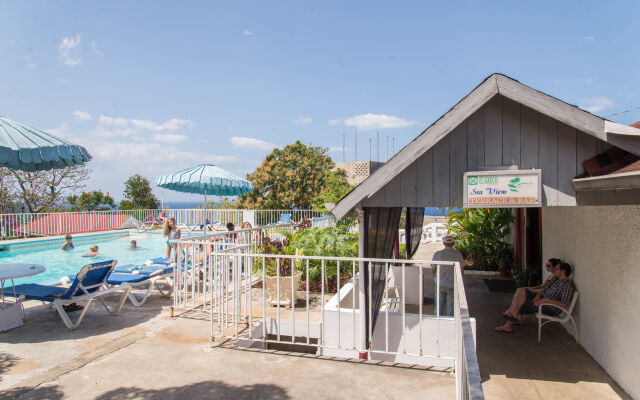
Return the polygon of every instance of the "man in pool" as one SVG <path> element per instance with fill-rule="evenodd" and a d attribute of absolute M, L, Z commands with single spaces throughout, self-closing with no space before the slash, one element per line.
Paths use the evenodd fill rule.
<path fill-rule="evenodd" d="M 68 233 L 65 237 L 65 243 L 62 245 L 61 249 L 64 250 L 70 250 L 74 248 L 74 245 L 72 241 L 72 236 L 69 234 Z"/>

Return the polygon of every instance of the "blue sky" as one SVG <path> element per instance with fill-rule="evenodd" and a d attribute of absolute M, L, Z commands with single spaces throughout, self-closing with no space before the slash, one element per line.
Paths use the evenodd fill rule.
<path fill-rule="evenodd" d="M 395 138 L 397 152 L 491 73 L 501 72 L 554 96 L 604 116 L 640 106 L 639 2 L 450 2 L 314 2 L 213 2 L 114 1 L 110 2 L 18 1 L 3 3 L 0 30 L 0 115 L 46 130 L 86 146 L 95 159 L 91 162 L 92 176 L 87 189 L 103 189 L 121 199 L 124 179 L 137 172 L 149 178 L 202 162 L 211 162 L 243 176 L 255 168 L 270 148 L 298 140 L 330 148 L 333 159 L 341 162 L 342 133 L 347 133 L 347 161 L 354 160 L 353 131 L 358 128 L 358 159 L 369 160 L 369 139 L 381 132 L 381 157 L 386 157 L 385 137 Z M 627 124 L 640 120 L 640 110 L 609 118 Z M 197 196 L 165 192 L 165 199 L 198 200 Z"/>

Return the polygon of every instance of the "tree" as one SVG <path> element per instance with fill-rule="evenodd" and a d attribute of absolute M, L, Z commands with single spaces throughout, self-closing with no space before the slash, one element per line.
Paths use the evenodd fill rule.
<path fill-rule="evenodd" d="M 157 209 L 159 206 L 159 202 L 155 195 L 152 192 L 149 180 L 138 174 L 132 176 L 125 182 L 124 197 L 125 199 L 121 201 L 119 207 L 121 210 L 140 209 Z"/>
<path fill-rule="evenodd" d="M 10 190 L 15 203 L 21 204 L 30 212 L 34 213 L 58 210 L 62 209 L 65 197 L 69 194 L 82 189 L 85 185 L 84 183 L 88 178 L 90 170 L 84 165 L 80 165 L 61 169 L 55 169 L 47 171 L 40 171 L 30 172 L 7 169 L 12 179 L 13 184 Z"/>
<path fill-rule="evenodd" d="M 312 208 L 317 211 L 320 211 L 324 213 L 328 213 L 325 204 L 328 203 L 336 203 L 349 192 L 352 188 L 347 181 L 345 172 L 342 168 L 337 170 L 330 171 L 327 177 L 325 187 L 320 190 L 312 200 Z"/>
<path fill-rule="evenodd" d="M 239 197 L 239 204 L 244 208 L 281 209 L 296 208 L 311 208 L 313 198 L 325 187 L 334 164 L 330 157 L 326 153 L 326 148 L 308 146 L 298 141 L 281 149 L 275 149 L 269 153 L 258 168 L 252 173 L 247 175 L 247 179 L 254 183 L 255 189 Z"/>
<path fill-rule="evenodd" d="M 67 197 L 67 202 L 69 205 L 71 211 L 109 211 L 115 207 L 115 202 L 108 192 L 105 194 L 100 190 L 95 190 L 91 192 L 82 192 L 81 196 L 74 195 L 76 194 Z"/>
<path fill-rule="evenodd" d="M 214 209 L 239 209 L 238 199 L 230 196 L 220 196 L 220 203 L 212 200 L 207 201 L 207 207 Z"/>

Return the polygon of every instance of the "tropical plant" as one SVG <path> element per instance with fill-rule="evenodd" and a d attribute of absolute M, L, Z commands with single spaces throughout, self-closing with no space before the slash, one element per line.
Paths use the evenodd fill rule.
<path fill-rule="evenodd" d="M 331 173 L 334 163 L 327 154 L 326 148 L 308 146 L 298 141 L 281 149 L 277 148 L 267 155 L 254 172 L 247 175 L 247 179 L 254 183 L 255 189 L 239 197 L 239 203 L 243 208 L 254 209 L 273 209 L 310 208 L 314 199 L 326 186 Z"/>
<path fill-rule="evenodd" d="M 138 174 L 137 174 L 130 177 L 125 183 L 124 196 L 124 200 L 121 201 L 119 207 L 121 210 L 142 209 L 157 209 L 160 203 L 153 193 L 148 179 Z"/>
<path fill-rule="evenodd" d="M 472 208 L 449 214 L 447 221 L 449 231 L 455 239 L 455 244 L 457 249 L 467 254 L 467 258 L 473 261 L 475 269 L 510 271 L 514 260 L 514 251 L 512 245 L 505 241 L 510 232 L 510 225 L 514 219 L 509 209 L 492 208 L 488 209 L 478 208 Z"/>
<path fill-rule="evenodd" d="M 115 202 L 108 192 L 106 194 L 99 190 L 95 190 L 90 192 L 84 192 L 79 196 L 75 194 L 67 197 L 67 202 L 71 211 L 109 211 L 115 207 Z"/>
<path fill-rule="evenodd" d="M 535 286 L 539 285 L 541 281 L 540 275 L 535 267 L 530 266 L 525 269 L 520 271 L 515 269 L 512 270 L 512 274 L 515 282 L 518 287 L 528 287 Z"/>

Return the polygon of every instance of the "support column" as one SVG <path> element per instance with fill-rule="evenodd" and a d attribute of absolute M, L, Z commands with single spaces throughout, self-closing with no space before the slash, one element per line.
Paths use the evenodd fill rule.
<path fill-rule="evenodd" d="M 360 262 L 359 265 L 358 281 L 359 307 L 359 330 L 358 343 L 357 347 L 359 351 L 359 359 L 367 359 L 367 354 L 366 331 L 367 333 L 366 318 L 367 313 L 366 306 L 366 298 L 365 287 L 366 283 L 364 278 L 365 274 L 366 262 Z M 359 241 L 359 258 L 365 258 L 366 233 L 365 216 L 364 210 L 360 208 L 356 210 L 358 219 Z"/>

